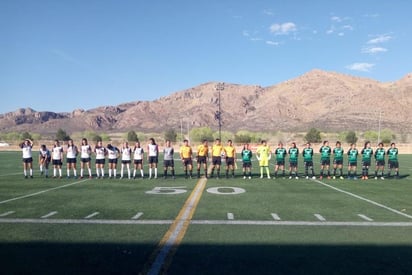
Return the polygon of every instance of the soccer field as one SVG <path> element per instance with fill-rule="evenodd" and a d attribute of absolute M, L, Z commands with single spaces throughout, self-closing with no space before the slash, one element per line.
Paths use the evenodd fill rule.
<path fill-rule="evenodd" d="M 254 177 L 250 180 L 244 180 L 239 169 L 235 179 L 184 179 L 180 161 L 176 163 L 177 179 L 134 180 L 116 179 L 47 179 L 40 176 L 35 162 L 35 174 L 33 179 L 23 179 L 20 152 L 0 152 L 0 245 L 1 269 L 3 274 L 31 273 L 46 274 L 112 273 L 129 274 L 340 274 L 411 274 L 412 267 L 412 155 L 399 155 L 401 179 L 366 180 L 274 179 L 259 179 L 256 161 L 254 165 Z M 319 172 L 318 159 L 314 171 Z"/>

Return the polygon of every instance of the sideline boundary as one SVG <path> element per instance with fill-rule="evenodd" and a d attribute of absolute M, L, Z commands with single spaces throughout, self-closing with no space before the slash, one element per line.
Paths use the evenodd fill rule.
<path fill-rule="evenodd" d="M 342 227 L 412 227 L 412 222 L 386 222 L 364 221 L 351 221 L 347 222 L 331 221 L 288 221 L 254 220 L 191 220 L 188 224 L 195 225 L 227 225 L 276 226 L 297 226 Z M 121 220 L 83 219 L 46 219 L 38 218 L 34 219 L 16 218 L 0 218 L 0 224 L 47 224 L 52 225 L 67 224 L 90 225 L 164 225 L 173 224 L 177 221 L 171 220 Z"/>

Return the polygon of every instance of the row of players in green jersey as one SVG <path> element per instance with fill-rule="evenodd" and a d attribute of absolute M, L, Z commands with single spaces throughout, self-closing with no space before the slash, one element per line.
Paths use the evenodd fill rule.
<path fill-rule="evenodd" d="M 389 168 L 387 176 L 391 176 L 391 172 L 395 170 L 395 177 L 399 179 L 399 173 L 398 150 L 393 142 L 388 150 L 383 149 L 383 143 L 379 143 L 378 147 L 374 152 L 368 140 L 361 151 L 357 149 L 355 144 L 351 144 L 347 153 L 348 159 L 348 168 L 347 177 L 351 179 L 357 179 L 357 171 L 358 157 L 361 156 L 362 164 L 362 179 L 365 180 L 369 178 L 369 170 L 373 157 L 376 163 L 375 179 L 379 178 L 384 179 L 385 159 L 387 155 Z M 334 149 L 331 148 L 328 141 L 324 141 L 319 151 L 320 155 L 320 173 L 319 178 L 323 180 L 323 177 L 332 178 L 338 177 L 344 179 L 343 166 L 345 152 L 341 145 L 341 142 L 337 141 Z M 277 177 L 280 170 L 285 178 L 285 160 L 287 155 L 289 155 L 289 178 L 294 178 L 298 179 L 298 160 L 300 153 L 295 143 L 287 150 L 284 146 L 280 142 L 274 152 L 275 158 L 275 177 Z M 315 179 L 313 160 L 314 151 L 309 142 L 302 151 L 305 171 L 303 175 L 307 178 L 311 177 Z M 331 158 L 333 155 L 333 172 L 330 171 Z"/>

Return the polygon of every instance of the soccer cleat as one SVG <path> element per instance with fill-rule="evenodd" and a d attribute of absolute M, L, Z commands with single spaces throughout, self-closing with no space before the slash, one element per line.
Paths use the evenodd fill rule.
<path fill-rule="evenodd" d="M 322 180 L 323 178 L 323 176 L 320 176 L 319 179 Z"/>
<path fill-rule="evenodd" d="M 294 178 L 297 180 L 300 178 L 297 176 Z"/>
<path fill-rule="evenodd" d="M 316 179 L 316 177 L 314 176 L 312 176 L 312 179 Z"/>
<path fill-rule="evenodd" d="M 292 176 L 289 176 L 289 179 L 292 179 Z"/>
<path fill-rule="evenodd" d="M 333 179 L 336 179 L 336 176 L 333 176 Z"/>
<path fill-rule="evenodd" d="M 377 178 L 379 177 L 375 176 L 375 180 L 379 179 Z"/>
<path fill-rule="evenodd" d="M 365 180 L 368 180 L 368 176 L 365 176 Z"/>
<path fill-rule="evenodd" d="M 249 176 L 248 178 L 251 179 L 253 177 Z"/>
<path fill-rule="evenodd" d="M 330 180 L 332 178 L 329 176 L 326 178 Z"/>
<path fill-rule="evenodd" d="M 306 179 L 309 179 L 308 175 L 307 177 L 306 175 Z"/>
<path fill-rule="evenodd" d="M 261 175 L 260 178 L 263 179 L 263 175 Z"/>
<path fill-rule="evenodd" d="M 363 176 L 360 178 L 363 180 L 366 178 Z"/>
<path fill-rule="evenodd" d="M 382 175 L 381 180 L 384 180 L 384 177 Z"/>
<path fill-rule="evenodd" d="M 243 179 L 246 179 L 246 176 L 244 176 Z"/>
<path fill-rule="evenodd" d="M 340 179 L 343 180 L 345 178 L 342 176 L 340 176 Z"/>
<path fill-rule="evenodd" d="M 271 179 L 271 177 L 269 176 L 266 177 L 269 179 Z"/>

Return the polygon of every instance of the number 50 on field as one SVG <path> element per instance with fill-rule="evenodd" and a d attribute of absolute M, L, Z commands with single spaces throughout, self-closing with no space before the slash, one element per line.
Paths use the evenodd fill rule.
<path fill-rule="evenodd" d="M 187 192 L 186 188 L 188 188 L 185 186 L 180 186 L 176 187 L 155 187 L 151 190 L 145 192 L 146 194 L 163 195 L 173 195 L 182 194 Z M 244 193 L 247 191 L 245 189 L 237 187 L 229 187 L 221 186 L 219 187 L 213 187 L 206 189 L 207 192 L 212 194 L 221 195 L 235 195 L 239 194 Z"/>

